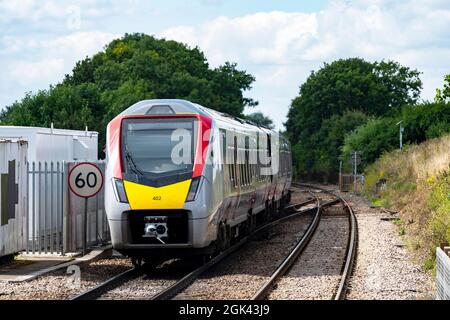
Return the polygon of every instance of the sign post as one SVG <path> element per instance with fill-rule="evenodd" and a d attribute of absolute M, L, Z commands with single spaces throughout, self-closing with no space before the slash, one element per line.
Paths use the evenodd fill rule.
<path fill-rule="evenodd" d="M 352 151 L 350 161 L 353 167 L 354 185 L 354 191 L 356 194 L 357 184 L 357 167 L 361 162 L 361 152 L 359 151 Z"/>
<path fill-rule="evenodd" d="M 88 198 L 94 197 L 102 188 L 104 181 L 103 174 L 100 169 L 96 164 L 87 162 L 82 162 L 75 165 L 69 172 L 68 181 L 69 187 L 72 192 L 79 197 L 84 198 L 83 232 L 83 255 L 86 255 L 87 243 L 87 226 Z"/>

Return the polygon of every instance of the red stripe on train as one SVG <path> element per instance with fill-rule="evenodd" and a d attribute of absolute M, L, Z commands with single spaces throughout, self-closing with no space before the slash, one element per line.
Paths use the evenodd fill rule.
<path fill-rule="evenodd" d="M 199 129 L 200 127 L 197 145 L 197 150 L 195 158 L 193 174 L 193 178 L 201 176 L 203 171 L 206 160 L 206 155 L 209 144 L 211 133 L 211 124 L 212 122 L 211 118 L 201 115 L 197 115 L 199 122 Z"/>
<path fill-rule="evenodd" d="M 108 143 L 110 156 L 109 160 L 112 167 L 112 173 L 114 178 L 121 179 L 123 178 L 121 147 L 121 127 L 123 119 L 143 119 L 180 118 L 197 118 L 199 123 L 199 128 L 196 153 L 194 161 L 193 178 L 201 176 L 203 171 L 206 160 L 206 152 L 209 145 L 211 125 L 212 121 L 211 118 L 201 115 L 173 115 L 169 116 L 165 115 L 155 115 L 151 116 L 147 115 L 130 115 L 128 116 L 118 116 L 111 121 L 108 125 L 108 135 L 107 139 Z"/>
<path fill-rule="evenodd" d="M 111 121 L 108 125 L 108 131 L 107 129 L 108 134 L 107 138 L 109 151 L 109 165 L 112 166 L 112 173 L 113 177 L 118 179 L 122 179 L 122 164 L 121 149 L 120 145 L 121 141 L 121 127 L 123 116 L 119 115 Z"/>

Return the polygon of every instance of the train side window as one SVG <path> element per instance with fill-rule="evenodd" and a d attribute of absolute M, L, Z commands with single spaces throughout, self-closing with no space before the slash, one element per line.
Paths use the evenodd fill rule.
<path fill-rule="evenodd" d="M 256 163 L 255 164 L 255 173 L 256 181 L 260 182 L 260 173 L 259 158 L 260 144 L 259 135 L 259 131 L 257 134 L 256 152 L 255 159 Z"/>
<path fill-rule="evenodd" d="M 234 160 L 233 164 L 234 172 L 234 187 L 236 188 L 238 187 L 237 174 L 236 169 L 237 171 L 237 163 L 238 151 L 237 142 L 237 138 L 235 135 L 234 140 Z"/>
<path fill-rule="evenodd" d="M 222 163 L 224 166 L 227 162 L 226 160 L 227 158 L 227 148 L 226 135 L 225 131 L 221 129 L 220 131 L 222 147 Z"/>
<path fill-rule="evenodd" d="M 240 149 L 239 155 L 239 159 L 240 165 L 239 163 L 240 169 L 240 174 L 241 182 L 241 186 L 245 186 L 246 183 L 245 178 L 245 163 L 244 158 L 243 151 L 244 150 Z"/>
<path fill-rule="evenodd" d="M 246 170 L 245 171 L 246 185 L 249 185 L 250 183 L 250 176 L 249 159 L 249 136 L 245 137 L 245 154 L 244 152 L 245 160 L 245 166 Z"/>

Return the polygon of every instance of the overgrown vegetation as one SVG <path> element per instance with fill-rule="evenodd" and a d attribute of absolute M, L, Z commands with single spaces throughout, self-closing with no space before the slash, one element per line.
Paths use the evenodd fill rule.
<path fill-rule="evenodd" d="M 418 256 L 425 268 L 434 268 L 435 247 L 444 242 L 450 242 L 450 134 L 443 137 L 429 140 L 419 145 L 412 145 L 403 151 L 397 150 L 387 153 L 367 168 L 366 173 L 366 191 L 376 205 L 380 205 L 400 212 L 401 221 L 405 221 L 400 232 L 405 234 L 409 246 Z M 377 181 L 382 178 L 387 180 L 386 188 L 377 194 L 375 190 Z"/>
<path fill-rule="evenodd" d="M 366 123 L 347 135 L 342 148 L 342 158 L 345 164 L 350 163 L 347 160 L 352 150 L 361 150 L 362 166 L 372 163 L 382 154 L 399 148 L 399 127 L 398 123 L 401 121 L 404 128 L 403 139 L 404 144 L 420 143 L 428 139 L 439 137 L 450 132 L 450 103 L 441 102 L 439 103 L 430 103 L 426 102 L 412 106 L 405 106 L 398 111 L 381 118 L 372 118 Z"/>

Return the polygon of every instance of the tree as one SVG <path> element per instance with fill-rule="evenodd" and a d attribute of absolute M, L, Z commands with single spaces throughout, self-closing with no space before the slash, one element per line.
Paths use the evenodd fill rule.
<path fill-rule="evenodd" d="M 315 172 L 321 173 L 327 177 L 332 174 L 338 173 L 339 167 L 339 158 L 341 154 L 341 147 L 344 143 L 344 140 L 347 133 L 351 132 L 368 121 L 369 117 L 361 111 L 346 111 L 342 116 L 336 115 L 324 121 L 320 130 L 313 137 L 314 144 L 316 145 L 316 151 L 314 156 L 315 160 L 313 168 Z"/>
<path fill-rule="evenodd" d="M 444 79 L 444 87 L 442 90 L 439 88 L 436 89 L 436 95 L 434 101 L 437 103 L 444 103 L 448 101 L 450 101 L 450 75 L 446 75 Z"/>
<path fill-rule="evenodd" d="M 410 106 L 405 106 L 397 112 L 388 116 L 376 118 L 371 118 L 368 122 L 346 135 L 341 157 L 347 165 L 350 153 L 354 150 L 361 150 L 362 160 L 361 168 L 373 162 L 381 156 L 384 152 L 388 152 L 399 148 L 399 129 L 398 122 L 403 121 L 404 130 L 403 139 L 404 144 L 418 144 L 428 139 L 435 138 L 450 133 L 450 102 L 446 103 L 431 103 L 427 102 Z"/>
<path fill-rule="evenodd" d="M 245 116 L 245 118 L 255 123 L 256 124 L 263 126 L 270 129 L 274 129 L 275 125 L 274 127 L 273 121 L 272 119 L 266 116 L 261 112 L 256 112 Z"/>
<path fill-rule="evenodd" d="M 6 107 L 0 114 L 0 123 L 14 125 L 50 126 L 51 121 L 57 127 L 71 129 L 82 129 L 86 126 L 100 133 L 100 145 L 104 145 L 106 124 L 115 116 L 131 105 L 143 99 L 161 98 L 172 98 L 187 99 L 219 111 L 242 117 L 244 108 L 256 106 L 257 102 L 244 96 L 243 92 L 249 90 L 255 79 L 252 75 L 238 69 L 236 64 L 227 62 L 215 69 L 211 69 L 203 53 L 197 48 L 190 48 L 178 42 L 159 39 L 143 34 L 126 34 L 122 38 L 114 40 L 106 46 L 103 51 L 77 62 L 71 74 L 66 75 L 62 82 L 45 90 L 33 94 L 29 93 L 20 101 Z"/>
<path fill-rule="evenodd" d="M 298 167 L 298 172 L 315 172 L 317 166 L 313 163 L 327 161 L 334 161 L 334 158 L 325 158 L 330 154 L 323 150 L 317 150 L 317 138 L 324 122 L 334 116 L 341 116 L 348 111 L 359 111 L 368 116 L 382 116 L 399 109 L 405 104 L 415 104 L 418 100 L 422 84 L 417 70 L 413 70 L 391 61 L 384 61 L 371 63 L 359 58 L 344 59 L 338 60 L 329 64 L 325 63 L 323 67 L 316 72 L 312 72 L 305 83 L 300 86 L 300 95 L 292 101 L 288 114 L 288 118 L 285 124 L 291 143 L 298 146 L 293 149 L 302 154 L 294 161 L 294 165 Z M 325 154 L 324 158 L 318 155 Z M 337 144 L 337 148 L 342 146 Z"/>

